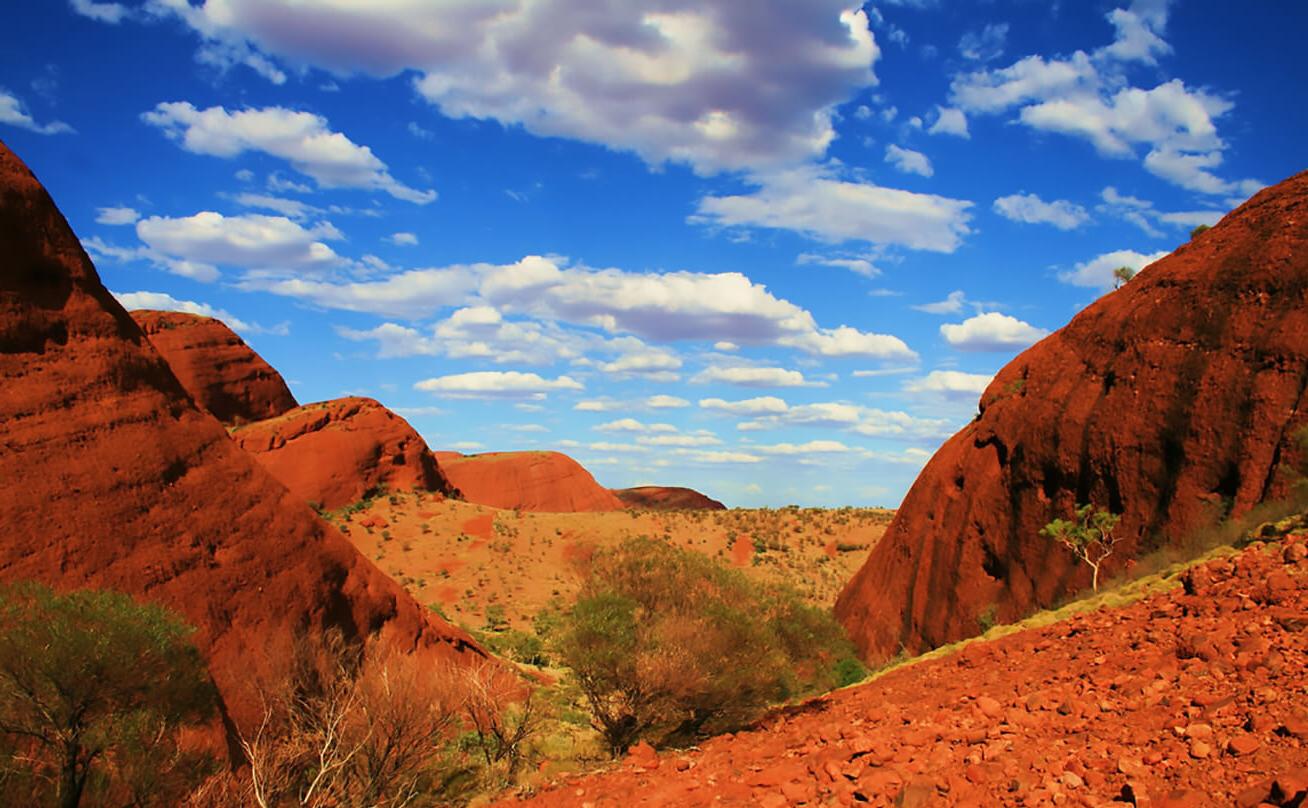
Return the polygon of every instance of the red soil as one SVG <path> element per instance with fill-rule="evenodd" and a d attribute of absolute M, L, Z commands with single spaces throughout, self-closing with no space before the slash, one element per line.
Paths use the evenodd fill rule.
<path fill-rule="evenodd" d="M 1090 585 L 1090 571 L 1069 552 L 1038 534 L 1043 525 L 1088 501 L 1123 515 L 1116 534 L 1124 539 L 1107 568 L 1109 575 L 1148 547 L 1179 542 L 1192 532 L 1286 493 L 1297 452 L 1295 432 L 1308 421 L 1308 172 L 1261 192 L 1209 230 L 1084 310 L 1069 325 L 1019 356 L 999 373 L 980 400 L 981 414 L 940 449 L 917 479 L 885 535 L 837 601 L 837 615 L 870 661 L 884 660 L 903 648 L 912 653 L 978 633 L 978 615 L 991 610 L 1005 623 Z"/>
<path fill-rule="evenodd" d="M 1255 549 L 1193 569 L 1186 586 L 1118 609 L 1084 613 L 1053 625 L 967 646 L 950 655 L 894 670 L 876 680 L 770 716 L 752 731 L 716 738 L 687 753 L 637 749 L 616 771 L 557 783 L 526 803 L 541 806 L 776 806 L 798 805 L 945 806 L 1134 804 L 1139 806 L 1300 805 L 1308 788 L 1308 701 L 1304 689 L 1308 655 L 1308 550 L 1301 538 L 1274 553 Z"/>
<path fill-rule="evenodd" d="M 461 532 L 470 537 L 485 539 L 489 539 L 492 535 L 495 519 L 494 514 L 484 514 L 465 521 L 462 526 Z"/>
<path fill-rule="evenodd" d="M 277 416 L 296 406 L 296 402 L 282 377 L 225 324 L 213 318 L 177 312 L 138 310 L 130 314 L 169 365 L 173 373 L 200 408 L 209 412 L 226 424 L 241 424 Z"/>
<path fill-rule="evenodd" d="M 730 550 L 732 562 L 735 566 L 740 567 L 748 566 L 753 558 L 755 552 L 753 543 L 747 536 L 740 536 L 730 545 Z"/>
<path fill-rule="evenodd" d="M 237 428 L 231 436 L 295 494 L 330 510 L 352 503 L 383 487 L 449 493 L 449 485 L 424 441 L 406 421 L 376 401 L 368 398 L 350 397 L 301 406 L 278 417 Z"/>
<path fill-rule="evenodd" d="M 540 512 L 573 512 L 623 510 L 626 506 L 616 495 L 599 485 L 583 467 L 570 457 L 556 452 L 503 452 L 466 456 L 452 452 L 437 452 L 436 456 L 445 475 L 466 501 L 498 508 Z"/>
<path fill-rule="evenodd" d="M 349 638 L 378 632 L 383 640 L 432 660 L 481 653 L 466 634 L 430 614 L 229 439 L 226 430 L 211 414 L 201 411 L 131 317 L 106 290 L 79 242 L 43 188 L 16 156 L 0 143 L 0 357 L 0 580 L 40 579 L 56 588 L 95 587 L 118 589 L 175 609 L 197 628 L 195 640 L 207 658 L 230 717 L 245 727 L 259 715 L 252 686 L 288 647 L 294 632 L 306 630 L 311 637 L 329 627 L 340 627 Z"/>
<path fill-rule="evenodd" d="M 626 489 L 616 489 L 612 492 L 628 507 L 650 510 L 726 510 L 726 505 L 692 489 L 681 487 L 643 486 Z"/>

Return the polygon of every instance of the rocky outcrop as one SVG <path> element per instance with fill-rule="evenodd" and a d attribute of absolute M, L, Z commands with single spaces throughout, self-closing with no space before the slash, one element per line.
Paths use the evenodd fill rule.
<path fill-rule="evenodd" d="M 723 510 L 727 507 L 722 503 L 692 489 L 681 487 L 651 486 L 642 486 L 625 489 L 616 489 L 612 492 L 628 507 L 647 510 Z"/>
<path fill-rule="evenodd" d="M 745 731 L 704 741 L 689 750 L 656 751 L 643 744 L 606 771 L 539 785 L 533 795 L 497 803 L 555 808 L 587 803 L 602 808 L 625 806 L 1012 806 L 1016 805 L 1301 806 L 1308 804 L 1308 707 L 1300 694 L 1308 658 L 1308 566 L 1302 538 L 1271 553 L 1259 548 L 1206 564 L 1187 585 L 1120 608 L 1083 613 L 1044 628 L 1027 630 L 886 672 L 872 682 L 779 710 Z"/>
<path fill-rule="evenodd" d="M 211 317 L 168 311 L 136 310 L 131 315 L 169 365 L 173 373 L 198 405 L 226 424 L 241 424 L 277 416 L 298 405 L 283 378 L 224 323 Z"/>
<path fill-rule="evenodd" d="M 542 512 L 573 512 L 622 510 L 627 506 L 613 493 L 598 484 L 589 472 L 573 459 L 558 452 L 497 452 L 466 456 L 453 452 L 436 452 L 440 467 L 452 486 L 458 490 L 466 501 L 498 508 Z"/>
<path fill-rule="evenodd" d="M 1123 539 L 1106 572 L 1121 571 L 1127 560 L 1158 546 L 1185 543 L 1194 532 L 1287 493 L 1293 475 L 1287 470 L 1302 457 L 1295 434 L 1308 420 L 1308 172 L 1261 192 L 1219 223 L 1081 312 L 1066 327 L 1024 352 L 1000 372 L 982 396 L 979 416 L 941 448 L 920 474 L 881 541 L 838 600 L 836 613 L 870 661 L 922 650 L 978 633 L 980 619 L 1009 621 L 1090 584 L 1090 570 L 1038 532 L 1053 518 L 1068 516 L 1078 503 L 1090 502 L 1122 515 L 1117 534 Z"/>
<path fill-rule="evenodd" d="M 45 191 L 18 158 L 0 144 L 0 452 L 0 580 L 38 579 L 60 589 L 79 587 L 113 588 L 175 609 L 197 628 L 195 639 L 208 661 L 231 718 L 247 728 L 259 713 L 253 687 L 300 631 L 312 637 L 333 626 L 352 638 L 370 635 L 431 660 L 482 654 L 465 633 L 428 612 L 230 440 L 221 423 L 196 405 L 138 326 L 101 283 L 87 255 Z"/>
<path fill-rule="evenodd" d="M 368 398 L 350 397 L 301 406 L 272 419 L 236 428 L 231 437 L 297 496 L 329 511 L 350 504 L 382 489 L 427 491 L 448 494 L 452 491 L 425 442 L 405 420 L 376 401 Z"/>

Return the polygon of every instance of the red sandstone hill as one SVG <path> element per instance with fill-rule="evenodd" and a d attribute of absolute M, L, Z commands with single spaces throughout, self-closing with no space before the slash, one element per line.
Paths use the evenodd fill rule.
<path fill-rule="evenodd" d="M 613 493 L 599 485 L 587 470 L 573 459 L 560 452 L 496 452 L 465 456 L 456 452 L 437 452 L 436 457 L 445 476 L 466 501 L 498 508 L 540 512 L 573 512 L 622 510 L 627 506 Z"/>
<path fill-rule="evenodd" d="M 467 636 L 425 610 L 235 444 L 213 415 L 200 411 L 135 322 L 102 285 L 91 262 L 47 193 L 18 158 L 0 143 L 0 434 L 0 580 L 36 579 L 60 588 L 89 586 L 116 589 L 175 608 L 197 627 L 196 641 L 208 659 L 231 718 L 246 726 L 259 714 L 252 688 L 299 629 L 314 635 L 332 626 L 352 637 L 377 632 L 383 640 L 432 660 L 482 653 Z"/>
<path fill-rule="evenodd" d="M 1053 518 L 1069 515 L 1077 503 L 1092 502 L 1123 515 L 1117 533 L 1125 539 L 1108 571 L 1155 545 L 1177 542 L 1193 530 L 1287 493 L 1287 461 L 1298 457 L 1295 433 L 1308 419 L 1308 172 L 1259 193 L 1219 223 L 1084 310 L 1069 325 L 1020 355 L 997 375 L 980 400 L 980 415 L 939 450 L 917 479 L 883 538 L 837 601 L 837 614 L 870 661 L 882 660 L 904 649 L 911 653 L 975 634 L 982 613 L 1005 623 L 1090 583 L 1089 570 L 1038 531 Z"/>
<path fill-rule="evenodd" d="M 616 489 L 612 492 L 628 507 L 650 510 L 726 510 L 726 505 L 692 489 L 682 487 L 642 486 L 625 489 Z"/>
<path fill-rule="evenodd" d="M 751 731 L 714 738 L 689 751 L 659 753 L 638 746 L 617 770 L 557 782 L 523 802 L 538 806 L 618 808 L 637 806 L 954 806 L 1149 806 L 1156 808 L 1308 805 L 1308 714 L 1303 675 L 1308 666 L 1308 547 L 1301 536 L 1282 547 L 1256 548 L 1191 569 L 1180 587 L 1119 609 L 1083 613 L 1052 625 L 966 646 L 952 654 L 896 669 L 871 682 L 775 713 Z"/>
<path fill-rule="evenodd" d="M 282 377 L 225 324 L 214 318 L 178 312 L 139 310 L 130 314 L 169 365 L 173 373 L 199 406 L 226 424 L 239 424 L 274 417 L 296 406 L 296 402 Z"/>
<path fill-rule="evenodd" d="M 452 491 L 425 442 L 404 419 L 370 398 L 350 397 L 301 406 L 273 418 L 237 428 L 232 433 L 233 439 L 297 496 L 330 510 L 358 501 L 369 492 L 385 487 L 393 489 L 417 489 L 449 495 Z"/>

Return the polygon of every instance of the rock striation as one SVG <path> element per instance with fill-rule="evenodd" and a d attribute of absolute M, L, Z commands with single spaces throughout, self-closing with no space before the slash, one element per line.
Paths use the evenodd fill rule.
<path fill-rule="evenodd" d="M 978 417 L 942 446 L 920 474 L 881 541 L 838 599 L 837 614 L 870 662 L 920 651 L 978 633 L 982 622 L 1013 620 L 1090 584 L 1089 569 L 1038 531 L 1053 518 L 1069 516 L 1078 503 L 1090 502 L 1122 515 L 1117 533 L 1123 540 L 1105 572 L 1121 571 L 1131 559 L 1161 546 L 1185 544 L 1195 532 L 1287 494 L 1303 456 L 1297 436 L 1308 415 L 1308 172 L 1259 193 L 1220 222 L 1082 311 L 1065 327 L 1020 355 L 998 374 L 981 397 Z"/>
<path fill-rule="evenodd" d="M 224 323 L 211 317 L 169 311 L 135 310 L 131 315 L 169 365 L 173 373 L 198 405 L 228 425 L 247 423 L 277 416 L 295 407 L 297 403 L 281 375 Z"/>

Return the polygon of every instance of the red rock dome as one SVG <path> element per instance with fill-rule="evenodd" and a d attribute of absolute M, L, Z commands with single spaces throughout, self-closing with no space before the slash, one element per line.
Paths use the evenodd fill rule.
<path fill-rule="evenodd" d="M 424 441 L 404 419 L 370 398 L 349 397 L 297 407 L 277 417 L 233 430 L 232 438 L 296 495 L 329 510 L 339 508 L 382 488 L 450 493 L 450 487 Z"/>
<path fill-rule="evenodd" d="M 599 485 L 587 470 L 567 455 L 555 452 L 496 452 L 467 456 L 450 452 L 438 452 L 436 456 L 446 477 L 467 501 L 498 508 L 545 512 L 567 512 L 623 510 L 626 506 L 615 494 Z"/>
<path fill-rule="evenodd" d="M 42 186 L 14 154 L 0 144 L 0 445 L 0 580 L 36 579 L 61 589 L 84 587 L 112 588 L 174 608 L 197 628 L 196 638 L 233 720 L 244 726 L 260 713 L 252 686 L 297 631 L 316 634 L 335 626 L 351 638 L 377 633 L 382 640 L 434 660 L 482 654 L 466 634 L 423 608 L 230 440 L 222 424 L 196 405 L 136 323 L 104 287 L 79 242 Z"/>
<path fill-rule="evenodd" d="M 1122 515 L 1117 534 L 1124 538 L 1113 561 L 1119 563 L 1157 546 L 1182 542 L 1192 531 L 1286 494 L 1292 478 L 1287 461 L 1299 455 L 1296 431 L 1308 422 L 1308 172 L 1258 194 L 1219 223 L 1078 314 L 1067 326 L 1024 352 L 999 373 L 980 399 L 980 415 L 939 450 L 917 479 L 884 536 L 837 601 L 837 614 L 870 661 L 922 650 L 978 633 L 981 614 L 1007 622 L 1090 585 L 1089 570 L 1038 531 L 1053 518 L 1067 516 L 1078 503 L 1091 502 Z"/>

